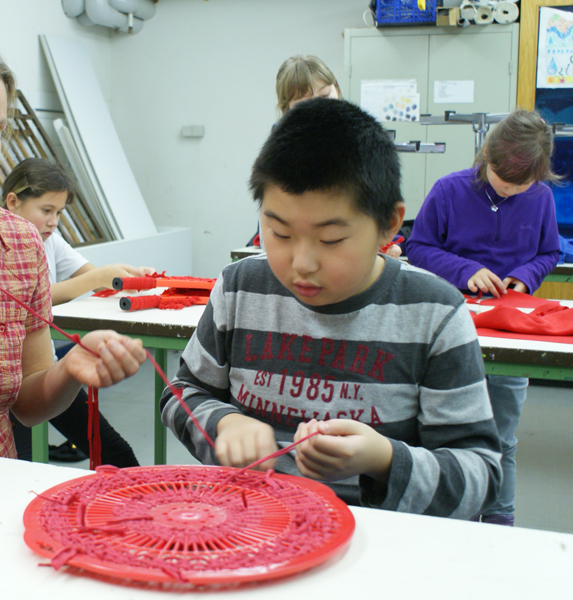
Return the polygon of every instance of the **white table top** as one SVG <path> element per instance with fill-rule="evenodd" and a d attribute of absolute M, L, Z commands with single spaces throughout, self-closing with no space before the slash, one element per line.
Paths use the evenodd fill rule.
<path fill-rule="evenodd" d="M 482 348 L 505 348 L 523 350 L 530 350 L 542 352 L 552 352 L 569 353 L 573 354 L 573 344 L 560 343 L 520 339 L 479 336 L 479 343 Z"/>
<path fill-rule="evenodd" d="M 378 598 L 385 600 L 423 598 L 427 600 L 456 600 L 569 598 L 573 587 L 573 535 L 515 528 L 351 507 L 357 523 L 350 547 L 344 555 L 312 570 L 287 579 L 225 591 L 194 592 L 192 597 L 262 600 L 325 599 Z M 34 497 L 31 491 L 39 493 L 57 484 L 87 474 L 84 470 L 5 459 L 0 459 L 0 571 L 2 575 L 2 597 L 11 600 L 30 600 L 34 598 L 61 600 L 130 600 L 181 597 L 180 593 L 116 585 L 111 583 L 38 566 L 47 560 L 33 553 L 24 542 L 22 516 L 27 505 Z"/>
<path fill-rule="evenodd" d="M 559 263 L 554 268 L 552 272 L 553 273 L 566 273 L 573 272 L 573 263 Z"/>
<path fill-rule="evenodd" d="M 88 297 L 79 299 L 53 307 L 53 313 L 55 317 L 66 317 L 86 319 L 97 321 L 105 321 L 169 326 L 174 328 L 178 326 L 195 327 L 204 311 L 205 306 L 197 306 L 187 307 L 180 310 L 171 310 L 149 309 L 131 312 L 122 310 L 119 306 L 119 299 L 127 294 L 122 292 L 108 298 Z M 573 353 L 573 344 L 568 344 L 493 337 L 479 337 L 481 347 L 507 349 L 530 350 L 545 352 L 556 352 Z M 147 294 L 161 293 L 164 288 L 138 293 Z M 491 307 L 472 305 L 473 310 L 486 310 Z M 573 305 L 573 302 L 561 302 L 567 305 Z"/>
<path fill-rule="evenodd" d="M 122 296 L 160 295 L 167 288 L 156 288 L 156 289 L 132 293 L 120 292 L 107 298 L 90 296 L 77 299 L 70 302 L 54 306 L 52 310 L 54 317 L 70 317 L 87 318 L 95 320 L 106 320 L 154 324 L 182 326 L 196 326 L 203 312 L 205 307 L 200 305 L 188 307 L 178 310 L 162 310 L 155 308 L 136 311 L 125 311 L 121 309 L 119 303 Z"/>

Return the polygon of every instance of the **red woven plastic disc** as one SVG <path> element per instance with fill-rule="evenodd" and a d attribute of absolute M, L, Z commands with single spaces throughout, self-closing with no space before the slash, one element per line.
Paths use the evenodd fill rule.
<path fill-rule="evenodd" d="M 102 467 L 96 473 L 60 484 L 38 496 L 28 506 L 24 515 L 25 541 L 32 550 L 51 559 L 56 568 L 66 564 L 110 577 L 147 582 L 187 583 L 196 585 L 238 583 L 283 577 L 319 565 L 347 548 L 354 530 L 354 518 L 347 506 L 326 485 L 299 477 L 218 467 L 190 466 L 156 466 L 125 469 Z"/>

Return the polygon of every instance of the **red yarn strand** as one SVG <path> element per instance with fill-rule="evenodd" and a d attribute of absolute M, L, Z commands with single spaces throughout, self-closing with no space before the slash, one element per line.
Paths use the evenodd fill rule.
<path fill-rule="evenodd" d="M 89 388 L 88 401 L 88 437 L 90 445 L 90 469 L 94 469 L 101 464 L 101 442 L 99 424 L 98 394 L 97 389 Z M 215 449 L 215 443 L 199 423 L 194 415 L 182 398 L 182 390 L 173 386 L 151 354 L 145 348 L 145 353 L 157 372 L 200 432 L 213 449 Z M 67 338 L 99 358 L 98 354 L 81 343 L 81 337 L 76 334 L 70 335 L 53 323 L 45 319 L 30 307 L 5 290 L 0 288 L 3 292 L 18 304 L 58 331 Z M 266 461 L 290 452 L 294 447 L 318 433 L 318 431 L 268 456 L 264 457 L 240 469 L 241 473 Z"/>
<path fill-rule="evenodd" d="M 101 465 L 101 440 L 99 414 L 99 400 L 97 388 L 89 387 L 88 390 L 88 431 L 89 451 L 90 461 L 89 466 L 90 470 L 94 470 Z"/>
<path fill-rule="evenodd" d="M 19 305 L 35 316 L 43 321 L 51 327 L 59 332 L 71 341 L 77 344 L 84 349 L 89 352 L 93 355 L 99 358 L 99 355 L 94 351 L 82 344 L 80 336 L 78 334 L 74 334 L 70 335 L 64 331 L 52 322 L 46 319 L 39 314 L 33 309 L 29 306 L 24 303 L 7 291 L 0 287 L 0 291 L 4 293 Z"/>

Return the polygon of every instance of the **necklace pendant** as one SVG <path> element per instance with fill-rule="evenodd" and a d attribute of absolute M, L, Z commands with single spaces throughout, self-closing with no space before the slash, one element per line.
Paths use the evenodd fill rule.
<path fill-rule="evenodd" d="M 497 212 L 498 210 L 498 206 L 494 205 L 492 205 L 491 208 L 492 212 Z"/>

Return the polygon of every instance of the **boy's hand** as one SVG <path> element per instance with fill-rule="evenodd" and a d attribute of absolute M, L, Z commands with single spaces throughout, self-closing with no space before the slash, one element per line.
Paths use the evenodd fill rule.
<path fill-rule="evenodd" d="M 120 335 L 113 331 L 106 331 L 98 330 L 87 334 L 82 339 L 83 344 L 97 353 L 99 357 L 95 356 L 78 345 L 74 346 L 59 362 L 63 364 L 68 374 L 82 384 L 95 387 L 107 387 L 124 379 L 136 373 L 146 357 L 141 340 L 135 339 Z"/>
<path fill-rule="evenodd" d="M 503 281 L 507 288 L 511 286 L 513 290 L 517 292 L 528 293 L 528 288 L 524 283 L 517 279 L 513 277 L 506 277 Z"/>
<path fill-rule="evenodd" d="M 244 467 L 277 451 L 278 447 L 276 443 L 273 427 L 242 414 L 232 413 L 221 418 L 217 426 L 217 436 L 215 442 L 215 454 L 220 465 L 231 467 Z M 274 467 L 277 459 L 272 459 L 260 464 L 255 469 L 265 471 Z"/>
<path fill-rule="evenodd" d="M 367 475 L 379 481 L 387 481 L 392 460 L 393 451 L 389 440 L 364 423 L 346 419 L 338 419 L 319 422 L 313 419 L 309 423 L 300 423 L 294 438 L 295 442 L 317 431 L 321 434 L 307 440 L 296 447 L 296 463 L 302 475 L 314 479 L 334 481 L 361 474 Z"/>
<path fill-rule="evenodd" d="M 506 284 L 499 277 L 489 270 L 485 268 L 482 268 L 475 273 L 468 281 L 467 286 L 470 291 L 477 293 L 479 289 L 484 293 L 493 295 L 494 297 L 499 298 L 501 294 L 506 294 Z"/>

